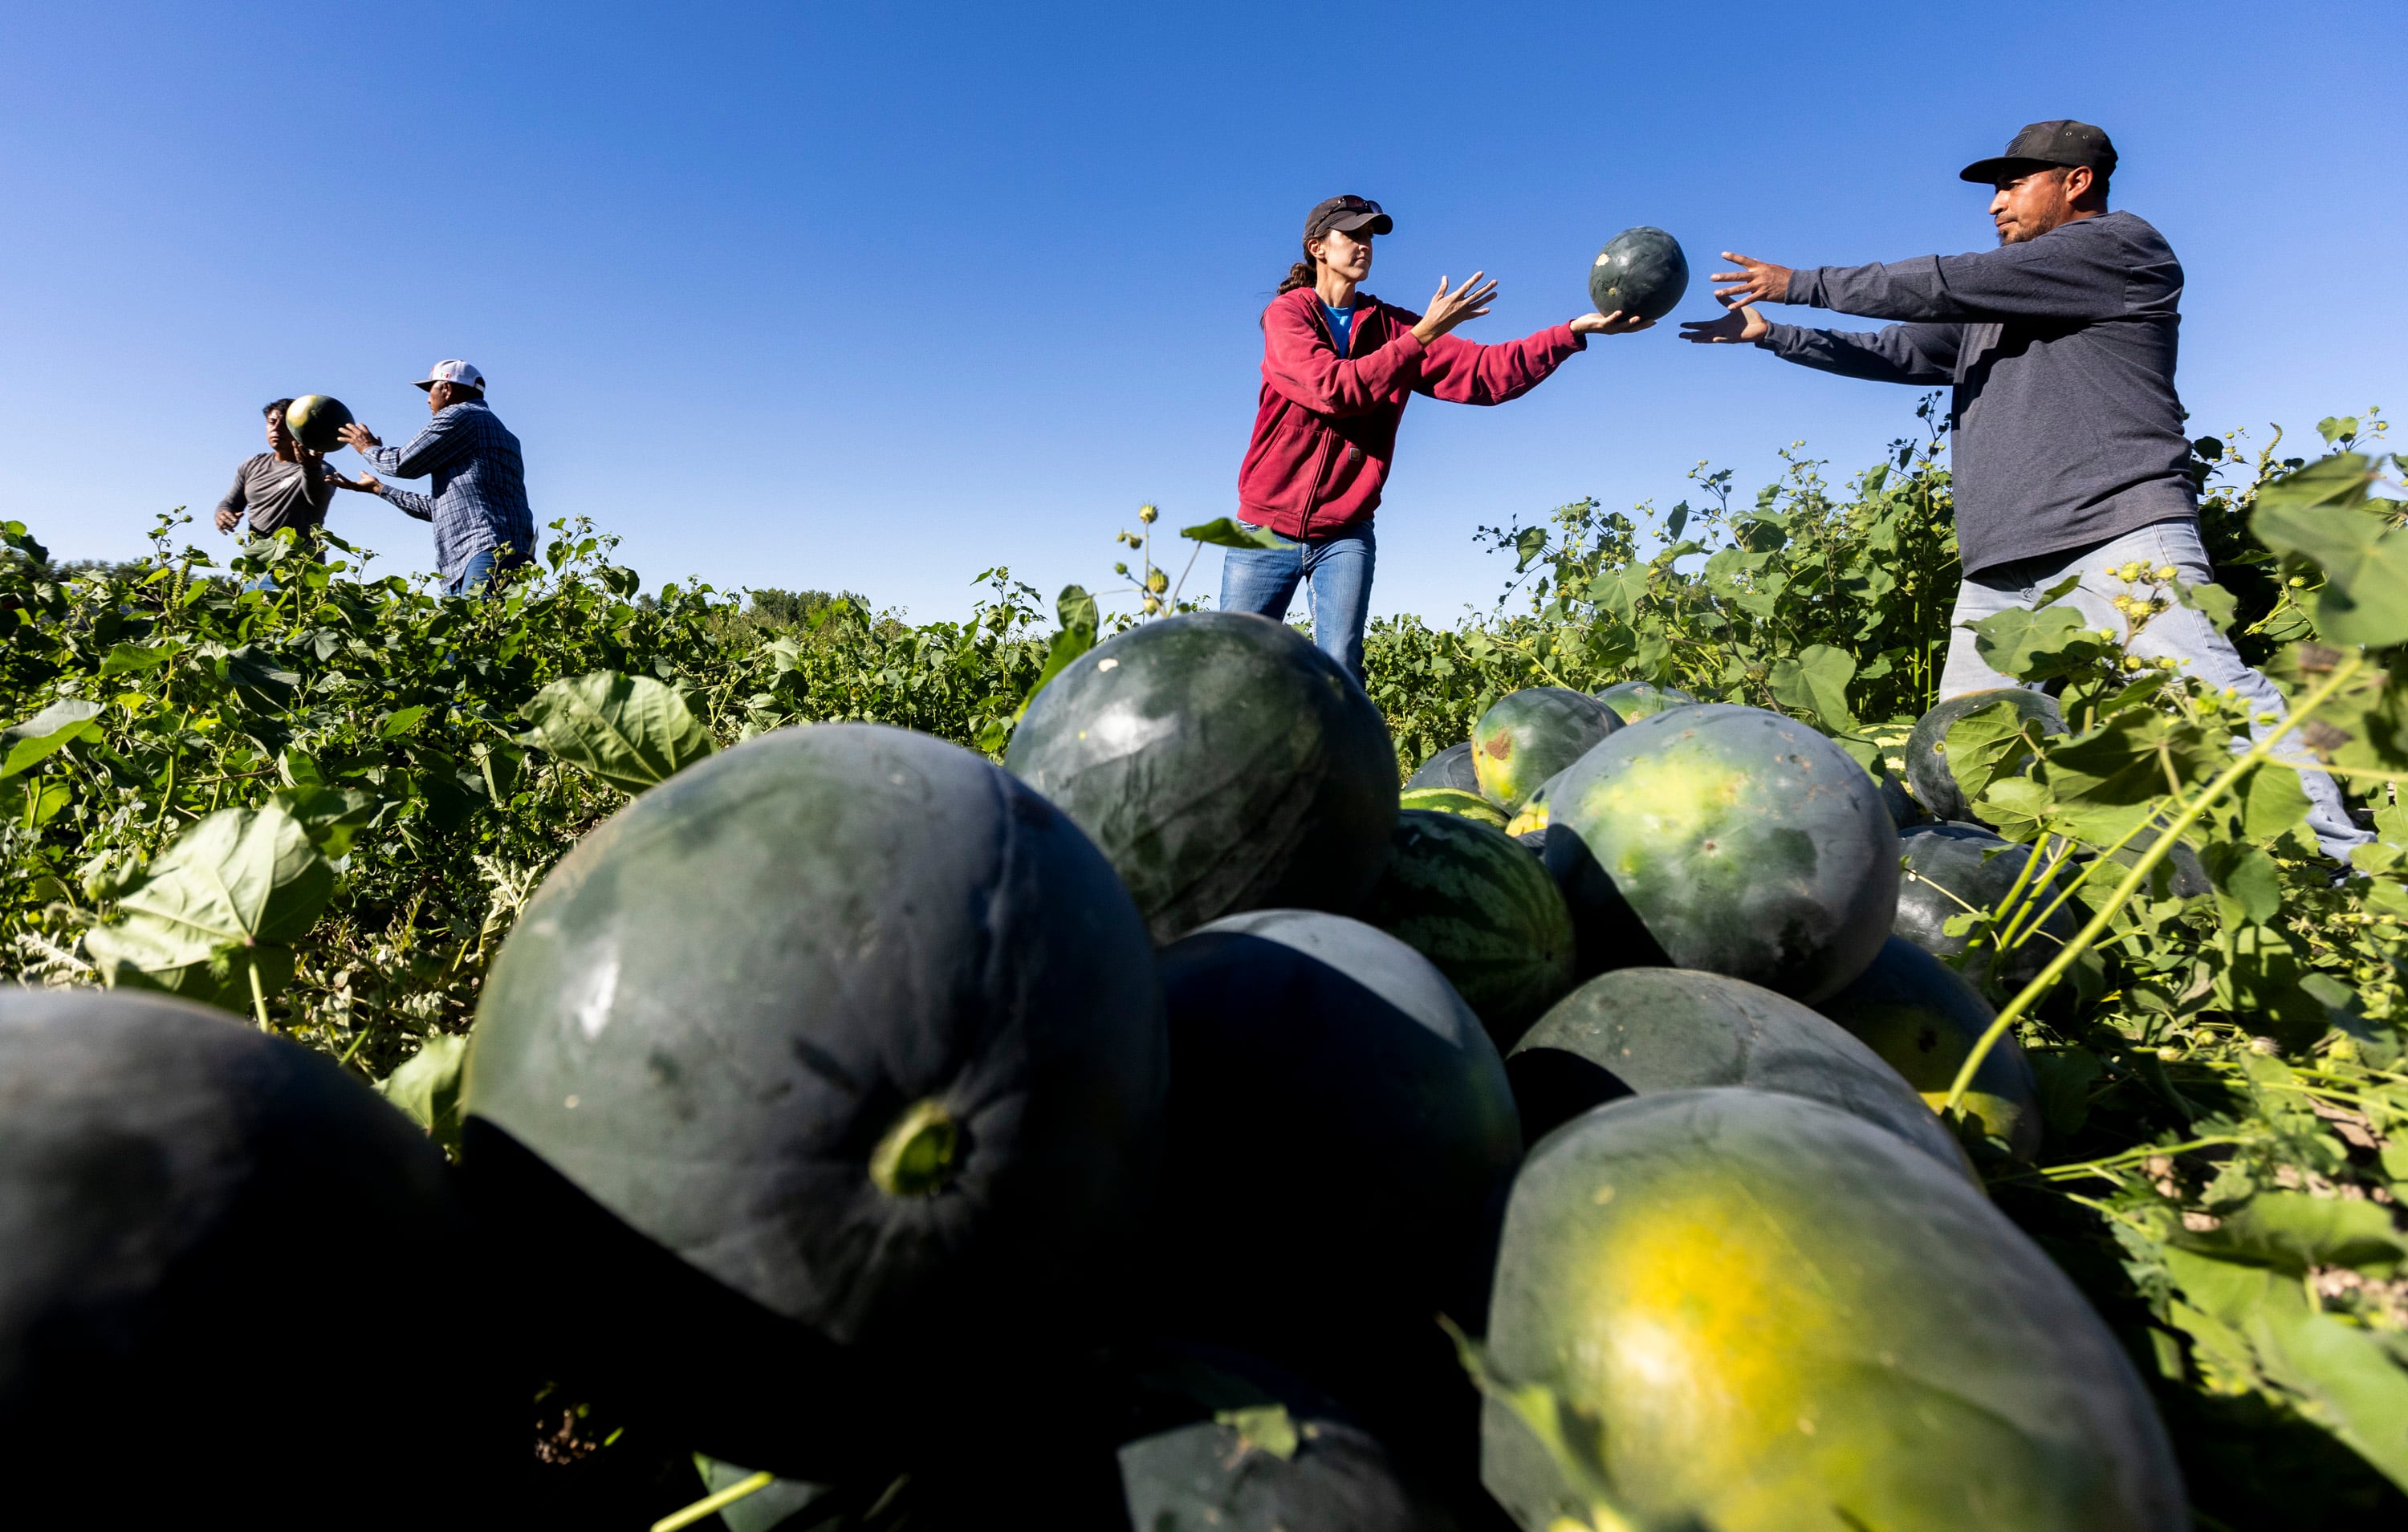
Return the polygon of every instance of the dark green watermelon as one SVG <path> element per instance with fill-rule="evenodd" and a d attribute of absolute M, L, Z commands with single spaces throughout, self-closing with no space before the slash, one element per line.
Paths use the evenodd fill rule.
<path fill-rule="evenodd" d="M 1152 1277 L 1174 1301 L 1160 1327 L 1297 1360 L 1288 1343 L 1364 1326 L 1374 1318 L 1423 1325 L 1440 1309 L 1460 1313 L 1479 1297 L 1488 1222 L 1520 1153 L 1520 1134 L 1501 1059 L 1478 1019 L 1431 963 L 1400 940 L 1358 921 L 1314 911 L 1269 910 L 1226 917 L 1161 952 L 1159 967 L 1172 1032 L 1169 1136 Z"/>
<path fill-rule="evenodd" d="M 287 430 L 302 447 L 315 452 L 330 452 L 342 447 L 341 429 L 353 422 L 353 416 L 339 400 L 325 395 L 308 394 L 295 399 L 285 408 L 284 419 Z"/>
<path fill-rule="evenodd" d="M 423 1528 L 445 1525 L 502 1492 L 523 1454 L 524 1391 L 494 1364 L 500 1342 L 477 1307 L 442 1306 L 469 1281 L 471 1249 L 441 1153 L 408 1120 L 326 1057 L 190 1002 L 122 993 L 0 987 L 0 1438 L 10 1505 L 25 1524 L 166 1527 L 207 1524 Z M 361 1326 L 423 1322 L 439 1329 L 440 1366 L 399 1366 L 364 1342 Z M 38 1508 L 72 1505 L 76 1514 L 54 1522 Z"/>
<path fill-rule="evenodd" d="M 1742 1086 L 1808 1097 L 1871 1121 L 1970 1178 L 1973 1173 L 1960 1147 L 1923 1098 L 1871 1050 L 1822 1015 L 1788 998 L 1742 981 L 1690 970 L 1634 966 L 1593 978 L 1553 1008 L 1511 1052 L 1506 1063 L 1526 1137 L 1533 1142 L 1585 1110 L 1625 1095 L 1710 1086 Z"/>
<path fill-rule="evenodd" d="M 1500 830 L 1464 817 L 1408 809 L 1400 812 L 1386 869 L 1362 911 L 1361 919 L 1402 940 L 1430 961 L 1472 1009 L 1500 1050 L 1506 1048 L 1572 984 L 1575 939 L 1569 909 L 1542 866 Z"/>
<path fill-rule="evenodd" d="M 1954 823 L 1918 826 L 1900 835 L 1906 861 L 1893 932 L 1937 957 L 1953 958 L 1968 953 L 1970 937 L 1947 935 L 1946 922 L 1971 909 L 1992 910 L 2011 892 L 2030 854 L 2030 848 L 2011 843 L 1976 825 Z M 2081 928 L 2071 900 L 2013 950 L 1997 977 L 2009 994 L 2028 983 Z M 1994 953 L 1986 949 L 1966 955 L 1960 970 L 1980 989 L 1992 972 Z M 2035 894 L 2034 913 L 2053 903 L 2060 890 L 2054 881 Z"/>
<path fill-rule="evenodd" d="M 1598 312 L 1611 315 L 1616 311 L 1656 321 L 1672 312 L 1684 294 L 1690 277 L 1685 256 L 1677 240 L 1663 229 L 1641 225 L 1626 230 L 1607 242 L 1592 265 L 1588 281 L 1590 299 Z"/>
<path fill-rule="evenodd" d="M 1697 705 L 1698 698 L 1680 688 L 1663 687 L 1642 680 L 1629 680 L 1608 687 L 1593 694 L 1612 710 L 1627 723 L 1673 708 Z"/>
<path fill-rule="evenodd" d="M 1502 830 L 1510 817 L 1495 805 L 1476 793 L 1453 788 L 1436 787 L 1409 788 L 1399 795 L 1399 811 L 1415 810 L 1442 813 L 1465 818 Z"/>
<path fill-rule="evenodd" d="M 1502 1383 L 1540 1392 L 1604 1447 L 1625 1525 L 1739 1532 L 2178 1532 L 2189 1525 L 2185 1495 L 2165 1431 L 2123 1348 L 2059 1267 L 1965 1179 L 1859 1117 L 1788 1094 L 1722 1088 L 1636 1096 L 1588 1113 L 1535 1146 L 1512 1190 L 1492 1301 L 1486 1366 Z M 1483 1436 L 1484 1482 L 1528 1532 L 1591 1524 L 1586 1501 L 1518 1417 L 1492 1402 Z"/>
<path fill-rule="evenodd" d="M 1816 1008 L 1879 1054 L 1935 1108 L 1942 1103 L 1972 1046 L 1997 1017 L 1993 1009 L 1961 975 L 1903 938 L 1891 937 L 1870 966 L 1846 988 L 1818 1003 Z M 2029 1160 L 2041 1145 L 2043 1125 L 2033 1070 L 2010 1030 L 1990 1049 L 1960 1105 L 1984 1133 L 2003 1139 L 2016 1156 Z"/>
<path fill-rule="evenodd" d="M 1475 724 L 1471 745 L 1482 794 L 1512 811 L 1521 809 L 1537 787 L 1574 764 L 1593 747 L 1623 725 L 1620 716 L 1588 694 L 1556 687 L 1539 687 L 1511 693 L 1494 702 Z"/>
<path fill-rule="evenodd" d="M 1287 625 L 1248 614 L 1208 611 L 1160 619 L 1114 637 L 1059 673 L 1036 697 L 1010 744 L 1006 767 L 1056 805 L 1094 838 L 1125 882 L 1157 941 L 1168 941 L 1224 913 L 1276 906 L 1353 911 L 1380 874 L 1397 809 L 1396 760 L 1384 721 L 1350 675 Z"/>
<path fill-rule="evenodd" d="M 1059 1344 L 1116 1279 L 1154 1181 L 1166 1085 L 1167 1042 L 1144 925 L 1106 860 L 1067 817 L 1016 780 L 957 746 L 882 725 L 822 724 L 775 731 L 679 773 L 590 834 L 547 880 L 505 944 L 483 993 L 465 1087 L 465 1170 L 482 1214 L 515 1262 L 554 1378 L 580 1382 L 711 1454 L 813 1482 L 870 1467 L 898 1441 L 973 1429 L 1013 1369 L 997 1353 Z"/>
<path fill-rule="evenodd" d="M 1757 709 L 1699 704 L 1656 715 L 1615 734 L 1580 762 L 1552 794 L 1545 858 L 1573 910 L 1584 973 L 1641 964 L 1689 967 L 1742 979 L 1810 1003 L 1839 989 L 1873 959 L 1895 917 L 1899 856 L 1897 834 L 1867 772 L 1829 739 L 1799 723 Z"/>
<path fill-rule="evenodd" d="M 2012 704 L 2019 715 L 2039 721 L 2044 734 L 2064 734 L 2065 724 L 2056 700 L 2044 694 L 2017 686 L 1967 693 L 1942 702 L 1915 723 L 1905 750 L 1908 785 L 1926 809 L 1941 821 L 1974 821 L 1974 817 L 1945 759 L 1947 730 L 1971 713 L 2002 701 Z"/>
<path fill-rule="evenodd" d="M 1406 790 L 1424 788 L 1450 788 L 1476 794 L 1480 791 L 1476 771 L 1471 758 L 1472 747 L 1469 740 L 1445 747 L 1421 765 L 1405 782 Z"/>

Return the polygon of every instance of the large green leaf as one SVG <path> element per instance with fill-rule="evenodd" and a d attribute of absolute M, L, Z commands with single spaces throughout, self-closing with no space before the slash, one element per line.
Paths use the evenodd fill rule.
<path fill-rule="evenodd" d="M 1057 613 L 1062 626 L 1050 645 L 1046 661 L 1015 711 L 1014 720 L 1024 716 L 1032 701 L 1049 681 L 1096 645 L 1100 615 L 1095 598 L 1082 585 L 1067 585 L 1057 597 Z"/>
<path fill-rule="evenodd" d="M 1794 658 L 1780 659 L 1770 669 L 1768 684 L 1776 698 L 1792 710 L 1811 714 L 1828 733 L 1852 728 L 1856 721 L 1847 698 L 1847 687 L 1856 675 L 1856 663 L 1852 654 L 1829 645 L 1815 644 L 1804 649 Z"/>
<path fill-rule="evenodd" d="M 1242 548 L 1276 548 L 1283 545 L 1283 539 L 1268 529 L 1223 517 L 1204 523 L 1181 529 L 1180 536 L 1183 538 L 1211 545 Z"/>
<path fill-rule="evenodd" d="M 2382 516 L 2361 508 L 2376 472 L 2364 453 L 2341 453 L 2312 463 L 2267 487 L 2258 497 L 2250 528 L 2275 551 L 2310 561 L 2322 570 L 2328 582 L 2318 596 L 2316 619 L 2325 637 L 2336 642 L 2382 647 L 2408 640 L 2408 532 L 2389 526 Z"/>
<path fill-rule="evenodd" d="M 187 829 L 120 898 L 121 919 L 86 933 L 86 945 L 110 985 L 157 988 L 241 1010 L 289 983 L 294 961 L 291 948 L 315 923 L 333 888 L 333 871 L 300 822 L 273 801 L 260 808 L 219 809 Z"/>
<path fill-rule="evenodd" d="M 2041 721 L 2017 711 L 2013 702 L 2003 700 L 1978 709 L 1953 723 L 1945 737 L 1945 757 L 1950 772 L 1968 802 L 1981 798 L 1994 784 L 2017 774 L 2040 749 L 2045 734 Z"/>
<path fill-rule="evenodd" d="M 2112 646 L 2087 626 L 2087 620 L 2078 608 L 2051 604 L 2033 609 L 2012 608 L 1968 625 L 1975 635 L 1976 649 L 1984 662 L 2000 672 L 2021 681 L 2041 680 L 2067 674 L 2107 653 Z"/>
<path fill-rule="evenodd" d="M 374 1087 L 449 1151 L 458 1152 L 460 1128 L 458 1107 L 468 1042 L 464 1036 L 441 1034 L 429 1038 L 419 1052 Z"/>
<path fill-rule="evenodd" d="M 99 739 L 102 734 L 94 721 L 103 710 L 99 703 L 71 698 L 55 702 L 28 719 L 0 732 L 0 744 L 6 744 L 5 763 L 0 763 L 0 780 L 17 776 L 78 739 Z"/>
<path fill-rule="evenodd" d="M 2376 1202 L 2287 1192 L 2263 1192 L 2222 1216 L 2218 1228 L 2186 1241 L 2204 1252 L 2268 1264 L 2297 1276 L 2313 1267 L 2330 1266 L 2386 1272 L 2408 1255 L 2408 1248 L 2393 1226 L 2389 1210 Z"/>
<path fill-rule="evenodd" d="M 712 737 L 675 690 L 655 679 L 606 670 L 551 682 L 527 703 L 525 712 L 535 724 L 536 742 L 554 755 L 630 794 L 639 793 L 713 752 Z"/>

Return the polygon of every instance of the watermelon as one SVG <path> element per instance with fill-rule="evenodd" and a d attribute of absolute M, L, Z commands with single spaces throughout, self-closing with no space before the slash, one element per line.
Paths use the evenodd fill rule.
<path fill-rule="evenodd" d="M 1578 1118 L 1537 1146 L 1513 1187 L 1497 1274 L 1485 1366 L 1498 1382 L 1551 1395 L 1568 1427 L 1598 1440 L 1625 1525 L 1708 1527 L 1719 1532 L 1864 1532 L 1864 1528 L 2002 1532 L 2179 1532 L 2189 1520 L 2167 1436 L 2124 1350 L 2060 1269 L 1965 1179 L 1857 1116 L 1787 1094 L 1721 1088 L 1635 1096 Z M 1514 1412 L 1492 1401 L 1484 1419 L 1483 1480 L 1525 1529 L 1590 1525 L 1591 1501 Z"/>
<path fill-rule="evenodd" d="M 1593 264 L 1588 281 L 1590 300 L 1598 313 L 1619 312 L 1656 321 L 1672 312 L 1684 294 L 1690 277 L 1685 256 L 1676 238 L 1661 229 L 1644 225 L 1628 228 L 1607 241 Z"/>
<path fill-rule="evenodd" d="M 1409 788 L 1399 795 L 1399 811 L 1415 810 L 1448 814 L 1465 818 L 1502 830 L 1508 822 L 1508 816 L 1495 805 L 1476 793 L 1447 787 Z"/>
<path fill-rule="evenodd" d="M 1472 740 L 1474 761 L 1482 794 L 1512 811 L 1523 808 L 1533 790 L 1583 757 L 1591 748 L 1622 726 L 1622 719 L 1598 699 L 1564 688 L 1541 686 L 1511 693 L 1493 703 L 1475 724 Z"/>
<path fill-rule="evenodd" d="M 284 422 L 288 431 L 303 448 L 315 452 L 330 452 L 341 447 L 340 430 L 353 422 L 353 416 L 340 401 L 325 395 L 309 394 L 294 399 L 285 409 Z"/>
<path fill-rule="evenodd" d="M 1997 1017 L 1992 1009 L 1962 976 L 1902 937 L 1891 937 L 1870 966 L 1846 988 L 1818 1003 L 1817 1009 L 1879 1054 L 1936 1109 L 1943 1102 L 1972 1046 Z M 2017 1157 L 2029 1160 L 2041 1145 L 2042 1124 L 2034 1073 L 2011 1031 L 1991 1047 L 1960 1106 L 1980 1131 L 2004 1140 Z"/>
<path fill-rule="evenodd" d="M 1499 1049 L 1505 1049 L 1572 984 L 1575 933 L 1562 895 L 1541 864 L 1501 831 L 1464 817 L 1410 809 L 1400 812 L 1386 869 L 1362 911 L 1362 920 L 1404 941 L 1432 963 L 1471 1008 Z"/>
<path fill-rule="evenodd" d="M 1068 818 L 1008 774 L 959 747 L 905 730 L 846 723 L 781 729 L 686 768 L 590 833 L 548 878 L 504 945 L 484 990 L 466 1067 L 463 1166 L 480 1211 L 514 1266 L 551 1372 L 707 1453 L 811 1482 L 976 1420 L 1014 1372 L 998 1353 L 1055 1342 L 1116 1275 L 1153 1185 L 1166 1088 L 1167 1043 L 1145 926 L 1107 861 Z"/>
<path fill-rule="evenodd" d="M 1744 981 L 1713 974 L 1661 967 L 1633 967 L 1602 974 L 1557 1003 L 1515 1046 L 1506 1061 L 1526 1136 L 1533 1141 L 1592 1107 L 1634 1094 L 1727 1085 L 1789 1094 L 1822 1102 L 1872 1122 L 1963 1175 L 1974 1174 L 1959 1145 L 1921 1096 L 1872 1051 L 1828 1019 L 1793 1000 Z"/>
<path fill-rule="evenodd" d="M 443 1525 L 500 1491 L 522 1460 L 524 1392 L 492 1365 L 499 1341 L 477 1308 L 440 1310 L 441 1367 L 395 1367 L 363 1350 L 357 1321 L 426 1317 L 437 1296 L 459 1293 L 471 1253 L 442 1155 L 408 1120 L 329 1058 L 187 1001 L 88 989 L 0 990 L 0 1421 L 13 1503 L 27 1525 L 54 1524 L 36 1507 L 75 1502 L 77 1525 L 165 1526 L 255 1521 L 352 1526 L 420 1528 Z"/>
<path fill-rule="evenodd" d="M 2064 734 L 2065 725 L 2057 701 L 2044 694 L 2018 686 L 1976 691 L 1947 699 L 1922 716 L 1914 726 L 1905 749 L 1908 786 L 1926 809 L 1942 821 L 1969 821 L 1975 818 L 1944 758 L 1948 729 L 1971 713 L 2002 701 L 2012 704 L 2019 716 L 2038 721 L 2044 734 Z"/>
<path fill-rule="evenodd" d="M 1642 680 L 1629 680 L 1608 687 L 1593 694 L 1618 715 L 1627 723 L 1673 708 L 1697 705 L 1698 698 L 1679 688 L 1663 687 Z"/>
<path fill-rule="evenodd" d="M 1507 834 L 1517 838 L 1536 837 L 1535 844 L 1543 846 L 1543 834 L 1550 822 L 1548 804 L 1552 793 L 1567 773 L 1559 772 L 1532 791 L 1520 809 L 1503 826 Z"/>
<path fill-rule="evenodd" d="M 1970 909 L 1991 910 L 2010 893 L 2030 854 L 2030 848 L 2008 842 L 1979 826 L 1964 823 L 1921 825 L 1900 836 L 1906 865 L 1893 932 L 1928 953 L 1946 959 L 1969 953 L 1970 937 L 1947 935 L 1946 921 Z M 2028 983 L 2081 928 L 2070 901 L 2013 950 L 1997 977 L 2008 994 Z M 1995 954 L 1986 949 L 1965 956 L 1960 970 L 1979 988 L 1988 981 Z M 2034 913 L 2054 902 L 2059 890 L 2054 882 L 2035 895 Z"/>
<path fill-rule="evenodd" d="M 1120 634 L 1075 661 L 1039 693 L 1010 741 L 1005 766 L 1056 805 L 1093 838 L 1123 878 L 1159 943 L 1226 913 L 1273 905 L 1352 912 L 1381 873 L 1397 809 L 1396 760 L 1384 721 L 1352 677 L 1287 625 L 1250 614 L 1205 611 L 1161 619 Z"/>
<path fill-rule="evenodd" d="M 1169 1133 L 1154 1274 L 1179 1300 L 1168 1330 L 1247 1346 L 1306 1340 L 1383 1315 L 1425 1326 L 1431 1312 L 1478 1299 L 1489 1221 L 1520 1154 L 1520 1132 L 1500 1056 L 1476 1016 L 1428 960 L 1398 938 L 1357 921 L 1316 911 L 1268 910 L 1226 917 L 1162 951 L 1159 966 L 1171 1033 Z"/>
<path fill-rule="evenodd" d="M 1421 765 L 1404 783 L 1408 790 L 1423 788 L 1451 788 L 1476 794 L 1479 790 L 1476 772 L 1471 757 L 1472 745 L 1467 740 L 1444 748 Z"/>
<path fill-rule="evenodd" d="M 1551 795 L 1545 858 L 1573 910 L 1584 972 L 1634 965 L 1664 965 L 1725 973 L 1811 1003 L 1837 991 L 1871 961 L 1893 923 L 1899 877 L 1899 838 L 1866 771 L 1828 738 L 1800 723 L 1756 709 L 1715 704 L 1662 712 L 1612 735 L 1570 771 Z"/>

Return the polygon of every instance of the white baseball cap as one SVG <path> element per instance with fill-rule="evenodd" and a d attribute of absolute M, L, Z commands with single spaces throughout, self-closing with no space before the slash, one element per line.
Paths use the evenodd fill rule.
<path fill-rule="evenodd" d="M 477 389 L 481 392 L 484 386 L 482 376 L 477 367 L 464 361 L 454 359 L 441 361 L 434 365 L 425 379 L 417 381 L 415 386 L 430 391 L 437 382 L 447 382 Z"/>

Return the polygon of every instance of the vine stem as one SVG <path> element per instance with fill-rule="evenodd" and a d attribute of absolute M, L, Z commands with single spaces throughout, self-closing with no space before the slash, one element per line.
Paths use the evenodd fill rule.
<path fill-rule="evenodd" d="M 694 1502 L 652 1525 L 649 1532 L 678 1532 L 753 1494 L 773 1482 L 775 1475 L 763 1469 L 724 1489 Z"/>
<path fill-rule="evenodd" d="M 247 959 L 246 966 L 258 1024 L 263 1031 L 272 1031 L 257 960 L 255 954 Z"/>
<path fill-rule="evenodd" d="M 2367 659 L 2362 651 L 2343 663 L 2276 727 L 2256 741 L 2161 830 L 2153 844 L 2138 858 L 2101 909 L 2034 979 L 2005 1006 L 1970 1051 L 1940 1109 L 1943 1115 L 1957 1110 L 1988 1052 L 2020 1017 L 2027 1013 L 2102 935 L 2159 863 L 2169 855 L 2185 830 L 2251 769 L 2268 759 L 2273 745 L 2307 719 L 2363 667 Z"/>

